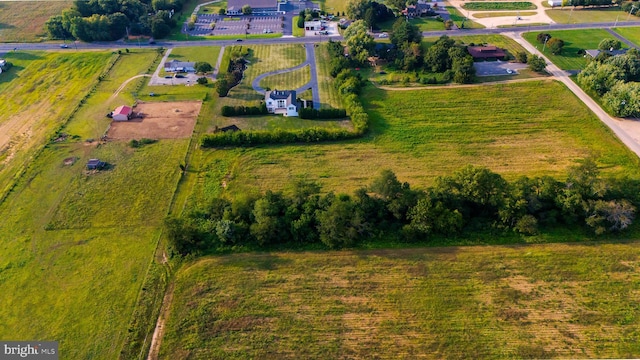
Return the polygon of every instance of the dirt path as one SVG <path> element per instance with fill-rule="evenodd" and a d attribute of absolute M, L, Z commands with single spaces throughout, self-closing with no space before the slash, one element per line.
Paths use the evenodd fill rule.
<path fill-rule="evenodd" d="M 167 287 L 160 312 L 152 338 L 150 349 L 147 360 L 157 360 L 158 358 L 162 339 L 164 335 L 166 319 L 167 319 L 169 315 L 169 311 L 173 298 L 174 287 L 174 283 L 170 282 L 169 286 Z"/>
<path fill-rule="evenodd" d="M 149 77 L 151 76 L 147 74 L 143 74 L 141 75 L 137 75 L 132 77 L 128 79 L 122 84 L 121 85 L 108 100 L 109 102 L 115 99 L 124 88 L 132 81 L 138 78 L 145 77 Z"/>

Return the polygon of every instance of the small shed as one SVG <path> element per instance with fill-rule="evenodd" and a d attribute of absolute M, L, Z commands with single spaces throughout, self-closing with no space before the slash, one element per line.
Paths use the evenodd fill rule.
<path fill-rule="evenodd" d="M 217 132 L 227 132 L 231 131 L 232 132 L 241 131 L 241 129 L 239 127 L 234 124 L 235 125 L 232 125 L 224 127 L 217 129 L 216 133 Z"/>
<path fill-rule="evenodd" d="M 114 121 L 127 121 L 131 118 L 132 112 L 132 108 L 128 106 L 122 105 L 117 108 L 116 108 L 112 114 L 112 117 Z"/>
<path fill-rule="evenodd" d="M 89 159 L 89 161 L 87 163 L 87 169 L 90 170 L 98 170 L 102 169 L 105 165 L 105 162 L 103 162 L 98 159 Z"/>

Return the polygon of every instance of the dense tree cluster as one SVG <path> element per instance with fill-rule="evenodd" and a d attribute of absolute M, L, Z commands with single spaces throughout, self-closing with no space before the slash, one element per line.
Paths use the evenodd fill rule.
<path fill-rule="evenodd" d="M 184 217 L 166 219 L 166 225 L 171 245 L 177 253 L 184 254 L 239 245 L 259 247 L 284 244 L 295 246 L 320 243 L 329 248 L 352 247 L 363 239 L 396 238 L 411 242 L 426 241 L 433 236 L 456 236 L 479 231 L 512 231 L 529 235 L 557 225 L 570 226 L 584 226 L 597 234 L 620 231 L 630 226 L 635 216 L 635 205 L 638 201 L 638 184 L 623 183 L 619 181 L 604 181 L 599 175 L 596 163 L 586 159 L 581 165 L 572 168 L 566 181 L 562 182 L 549 177 L 533 178 L 524 177 L 511 183 L 486 168 L 468 166 L 450 176 L 437 178 L 434 186 L 423 191 L 413 190 L 408 183 L 401 183 L 392 171 L 386 170 L 367 187 L 360 188 L 352 195 L 328 193 L 322 195 L 320 186 L 310 181 L 296 181 L 288 193 L 267 191 L 264 195 L 246 195 L 233 199 L 215 198 L 204 208 L 192 211 Z"/>
<path fill-rule="evenodd" d="M 443 35 L 426 51 L 424 58 L 425 68 L 432 72 L 446 72 L 450 70 L 453 74 L 453 81 L 460 83 L 467 83 L 472 82 L 475 76 L 475 69 L 473 66 L 473 58 L 467 52 L 465 47 L 458 46 L 453 39 Z"/>
<path fill-rule="evenodd" d="M 545 60 L 541 57 L 534 54 L 529 54 L 527 58 L 526 62 L 531 70 L 537 72 L 543 72 L 546 68 L 547 64 Z"/>
<path fill-rule="evenodd" d="M 181 9 L 183 4 L 182 0 L 154 0 L 150 1 L 128 0 L 75 0 L 73 8 L 65 10 L 59 15 L 54 15 L 46 21 L 45 27 L 50 37 L 56 39 L 70 39 L 74 38 L 86 41 L 107 41 L 116 40 L 123 37 L 129 28 L 131 35 L 150 35 L 156 38 L 161 38 L 167 36 L 176 24 L 172 14 Z"/>
<path fill-rule="evenodd" d="M 246 69 L 246 61 L 244 57 L 249 54 L 246 48 L 241 48 L 237 51 L 232 51 L 231 58 L 227 69 L 227 73 L 220 77 L 215 84 L 216 91 L 218 92 L 219 97 L 226 97 L 231 88 L 237 85 L 242 79 L 244 70 Z"/>
<path fill-rule="evenodd" d="M 599 56 L 591 61 L 578 76 L 577 80 L 580 85 L 597 95 L 602 97 L 603 103 L 608 110 L 617 116 L 626 117 L 636 117 L 640 116 L 640 52 L 635 49 L 631 49 L 625 55 L 610 56 L 612 55 Z M 609 46 L 613 47 L 612 44 L 606 44 L 602 46 Z M 604 50 L 602 54 L 608 54 Z"/>
<path fill-rule="evenodd" d="M 370 53 L 374 45 L 374 41 L 372 36 L 368 32 L 366 24 L 363 20 L 356 20 L 344 32 L 343 36 L 349 50 L 348 53 L 350 58 L 361 64 L 365 64 L 370 56 Z"/>
<path fill-rule="evenodd" d="M 372 29 L 377 29 L 378 24 L 395 18 L 395 15 L 392 10 L 388 8 L 385 4 L 370 0 L 350 0 L 347 4 L 347 14 L 351 20 L 363 20 L 367 28 Z"/>

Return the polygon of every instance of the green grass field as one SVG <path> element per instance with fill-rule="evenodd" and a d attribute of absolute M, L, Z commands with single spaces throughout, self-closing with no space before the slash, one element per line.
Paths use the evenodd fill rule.
<path fill-rule="evenodd" d="M 14 174 L 19 173 L 27 167 L 32 158 L 68 119 L 77 103 L 92 87 L 97 81 L 98 77 L 115 58 L 110 52 L 84 52 L 80 53 L 54 52 L 8 52 L 4 57 L 15 65 L 0 77 L 0 91 L 3 95 L 0 105 L 0 200 L 13 180 Z"/>
<path fill-rule="evenodd" d="M 292 25 L 291 23 L 292 28 L 293 36 L 298 37 L 304 37 L 305 35 L 305 31 L 303 28 L 299 28 L 297 25 L 298 20 L 299 16 L 294 16 L 292 20 Z"/>
<path fill-rule="evenodd" d="M 453 6 L 447 6 L 446 8 L 450 15 L 451 20 L 455 23 L 455 25 L 461 28 L 464 20 L 464 29 L 477 29 L 486 28 L 480 24 L 468 19 Z"/>
<path fill-rule="evenodd" d="M 533 10 L 537 8 L 537 6 L 530 2 L 490 2 L 483 1 L 479 2 L 467 2 L 462 5 L 462 8 L 466 10 L 475 11 L 516 10 Z"/>
<path fill-rule="evenodd" d="M 0 1 L 0 42 L 31 42 L 44 40 L 48 36 L 44 28 L 44 24 L 51 16 L 60 14 L 62 10 L 72 7 L 74 1 L 68 1 L 63 0 L 59 1 Z"/>
<path fill-rule="evenodd" d="M 269 76 L 265 78 L 260 82 L 260 86 L 264 88 L 275 89 L 296 89 L 303 86 L 308 83 L 311 79 L 310 69 L 308 65 L 300 69 L 286 73 Z"/>
<path fill-rule="evenodd" d="M 551 61 L 563 70 L 578 70 L 586 67 L 587 60 L 584 56 L 577 53 L 580 50 L 597 49 L 599 43 L 604 39 L 615 39 L 615 37 L 603 29 L 583 29 L 579 30 L 544 31 L 552 36 L 563 40 L 565 44 L 562 54 L 558 55 L 554 55 L 546 48 L 544 53 Z M 537 42 L 536 37 L 539 32 L 531 32 L 523 34 L 523 37 L 541 51 L 544 45 Z"/>
<path fill-rule="evenodd" d="M 204 179 L 200 189 L 193 193 L 205 193 L 207 188 L 223 191 L 219 184 L 225 183 L 228 196 L 254 191 L 279 190 L 284 188 L 293 180 L 303 175 L 322 184 L 324 190 L 350 193 L 360 187 L 370 183 L 377 174 L 373 169 L 392 169 L 400 179 L 420 188 L 432 185 L 436 176 L 451 174 L 465 164 L 485 166 L 509 179 L 515 179 L 522 175 L 535 176 L 549 175 L 564 179 L 567 169 L 579 159 L 594 153 L 607 175 L 638 177 L 637 160 L 582 103 L 561 84 L 553 81 L 526 82 L 504 85 L 405 91 L 385 91 L 370 87 L 364 89 L 364 103 L 371 116 L 370 132 L 365 138 L 336 144 L 298 145 L 204 151 L 208 168 L 200 176 Z"/>
<path fill-rule="evenodd" d="M 220 50 L 220 46 L 200 46 L 196 47 L 178 47 L 174 48 L 169 56 L 169 60 L 174 59 L 182 61 L 188 61 L 197 62 L 201 61 L 210 63 L 211 65 L 215 67 L 218 57 Z"/>
<path fill-rule="evenodd" d="M 637 45 L 640 46 L 640 27 L 622 27 L 620 28 L 615 28 L 614 31 L 626 38 L 626 39 L 631 41 Z"/>
<path fill-rule="evenodd" d="M 546 13 L 554 22 L 562 24 L 577 23 L 608 22 L 613 22 L 617 21 L 622 22 L 627 21 L 628 13 L 625 12 L 616 7 L 606 8 L 576 8 L 572 11 L 571 7 L 566 7 L 562 8 L 546 9 Z"/>
<path fill-rule="evenodd" d="M 184 159 L 189 140 L 167 140 L 135 150 L 120 142 L 101 144 L 84 142 L 88 138 L 96 138 L 104 132 L 109 122 L 104 115 L 113 104 L 129 103 L 134 100 L 127 91 L 109 101 L 113 91 L 132 75 L 148 72 L 159 59 L 156 51 L 134 51 L 121 57 L 62 130 L 75 137 L 59 143 L 49 144 L 35 159 L 31 159 L 28 168 L 6 200 L 0 206 L 0 246 L 4 255 L 0 258 L 0 282 L 4 291 L 0 301 L 0 338 L 25 339 L 50 339 L 59 341 L 64 359 L 113 359 L 118 357 L 126 337 L 134 308 L 158 241 L 160 224 L 165 215 L 180 173 L 179 165 Z M 34 64 L 25 66 L 15 79 L 33 76 L 45 78 L 60 67 L 66 75 L 65 81 L 84 76 L 85 85 L 91 85 L 91 76 L 98 76 L 112 54 L 108 52 L 61 54 L 26 53 Z M 86 160 L 95 156 L 110 163 L 110 169 L 94 174 L 85 173 Z M 68 114 L 82 96 L 73 95 L 78 90 L 71 86 L 65 96 L 73 97 L 74 102 L 62 99 L 54 105 Z M 17 110 L 20 115 L 29 109 L 26 101 Z M 66 159 L 76 159 L 73 165 L 64 165 Z M 55 82 L 48 89 L 57 95 Z"/>
<path fill-rule="evenodd" d="M 518 11 L 516 12 L 492 12 L 480 13 L 476 13 L 472 15 L 475 18 L 489 18 L 493 17 L 524 16 L 531 16 L 536 14 L 536 12 L 530 11 Z"/>
<path fill-rule="evenodd" d="M 198 12 L 198 15 L 207 14 L 213 14 L 217 15 L 219 10 L 221 9 L 225 9 L 226 11 L 227 5 L 227 1 L 225 0 L 221 0 L 219 1 L 214 3 L 201 6 Z"/>
<path fill-rule="evenodd" d="M 331 71 L 330 62 L 331 58 L 325 46 L 320 46 L 315 49 L 316 59 L 316 65 L 318 81 L 318 85 L 320 93 L 320 100 L 323 108 L 343 108 L 342 102 L 340 96 L 333 83 L 333 79 L 330 75 L 330 69 Z"/>
<path fill-rule="evenodd" d="M 203 259 L 180 270 L 176 277 L 175 293 L 160 358 L 244 359 L 263 358 L 296 359 L 381 358 L 433 359 L 494 358 L 632 358 L 640 352 L 638 302 L 640 279 L 638 272 L 640 245 L 636 242 L 622 244 L 574 245 L 553 244 L 510 247 L 458 247 L 398 250 L 242 254 Z"/>
<path fill-rule="evenodd" d="M 499 35 L 467 35 L 463 36 L 457 36 L 452 39 L 454 39 L 461 42 L 465 44 L 489 44 L 497 46 L 505 50 L 510 54 L 513 55 L 519 52 L 526 52 L 526 50 L 519 44 L 513 40 L 505 36 Z"/>

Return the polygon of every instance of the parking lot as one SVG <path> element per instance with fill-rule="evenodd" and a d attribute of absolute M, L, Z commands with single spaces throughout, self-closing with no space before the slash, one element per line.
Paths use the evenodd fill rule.
<path fill-rule="evenodd" d="M 209 14 L 198 15 L 197 22 L 192 30 L 183 29 L 193 36 L 218 35 L 239 35 L 252 34 L 275 33 L 282 33 L 282 16 L 235 16 L 231 17 Z"/>
<path fill-rule="evenodd" d="M 476 76 L 491 76 L 508 75 L 517 74 L 518 70 L 522 69 L 527 68 L 526 64 L 501 61 L 489 61 L 475 62 L 474 66 L 476 70 Z"/>

